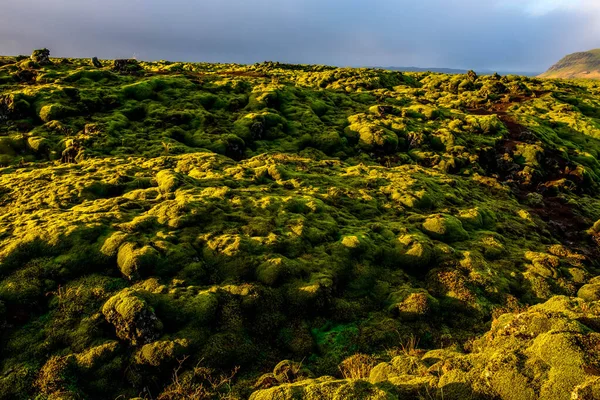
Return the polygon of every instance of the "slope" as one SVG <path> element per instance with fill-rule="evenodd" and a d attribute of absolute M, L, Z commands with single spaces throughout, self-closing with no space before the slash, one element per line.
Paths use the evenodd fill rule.
<path fill-rule="evenodd" d="M 574 53 L 566 56 L 553 66 L 546 72 L 540 75 L 540 77 L 547 78 L 579 78 L 600 79 L 600 49 L 590 50 L 590 51 Z"/>

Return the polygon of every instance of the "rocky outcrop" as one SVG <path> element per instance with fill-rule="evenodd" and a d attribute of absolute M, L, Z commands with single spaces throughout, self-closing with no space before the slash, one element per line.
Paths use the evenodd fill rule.
<path fill-rule="evenodd" d="M 42 49 L 34 50 L 31 56 L 31 60 L 39 64 L 40 65 L 48 65 L 52 63 L 50 60 L 50 51 L 46 48 Z"/>
<path fill-rule="evenodd" d="M 142 69 L 137 60 L 133 59 L 116 59 L 113 63 L 113 71 L 124 74 L 135 74 L 141 71 Z"/>

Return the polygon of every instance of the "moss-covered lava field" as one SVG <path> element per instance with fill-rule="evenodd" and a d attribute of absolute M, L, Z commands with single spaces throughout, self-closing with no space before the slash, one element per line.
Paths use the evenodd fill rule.
<path fill-rule="evenodd" d="M 250 65 L 59 59 L 40 51 L 31 57 L 0 57 L 0 399 L 398 399 L 500 399 L 593 400 L 600 396 L 600 82 L 551 80 L 513 76 L 447 75 L 270 63 Z"/>

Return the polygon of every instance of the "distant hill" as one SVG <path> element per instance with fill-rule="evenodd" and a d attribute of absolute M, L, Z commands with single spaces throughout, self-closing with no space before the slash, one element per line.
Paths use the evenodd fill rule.
<path fill-rule="evenodd" d="M 600 49 L 595 49 L 584 52 L 579 52 L 568 55 L 555 64 L 546 72 L 540 75 L 540 77 L 549 78 L 581 78 L 600 79 Z"/>
<path fill-rule="evenodd" d="M 384 69 L 405 72 L 432 72 L 448 74 L 465 74 L 469 71 L 464 69 L 442 68 L 434 68 L 412 67 L 380 67 Z M 538 72 L 534 72 L 514 71 L 505 71 L 483 70 L 475 70 L 476 73 L 480 75 L 491 75 L 496 72 L 501 75 L 509 75 L 530 76 L 534 76 L 538 75 Z"/>

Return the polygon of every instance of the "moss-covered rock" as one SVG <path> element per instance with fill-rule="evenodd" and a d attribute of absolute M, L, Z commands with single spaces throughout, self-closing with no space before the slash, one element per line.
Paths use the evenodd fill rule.
<path fill-rule="evenodd" d="M 52 104 L 48 105 L 41 106 L 39 113 L 39 117 L 42 121 L 47 122 L 58 120 L 62 119 L 71 115 L 74 113 L 73 109 L 67 106 L 60 104 Z"/>
<path fill-rule="evenodd" d="M 146 344 L 150 343 L 157 338 L 163 327 L 162 323 L 156 316 L 152 308 L 148 305 L 146 301 L 130 289 L 124 289 L 109 299 L 102 307 L 102 311 L 107 321 L 115 327 L 117 336 L 135 346 Z"/>
<path fill-rule="evenodd" d="M 600 281 L 595 283 L 590 283 L 583 286 L 578 290 L 577 296 L 587 301 L 600 301 Z"/>
<path fill-rule="evenodd" d="M 77 397 L 77 393 L 70 390 L 74 382 L 75 357 L 71 356 L 66 356 L 62 357 L 56 356 L 49 359 L 40 370 L 35 384 L 39 389 L 41 393 L 54 398 L 60 398 L 73 399 Z"/>
<path fill-rule="evenodd" d="M 440 240 L 449 243 L 463 241 L 469 238 L 469 236 L 459 219 L 449 215 L 433 215 L 426 219 L 422 226 L 423 231 L 431 237 L 437 240 Z"/>
<path fill-rule="evenodd" d="M 135 360 L 137 364 L 146 365 L 157 367 L 162 366 L 166 366 L 176 361 L 179 357 L 183 356 L 188 346 L 187 340 L 177 339 L 173 341 L 159 341 L 146 344 L 141 347 L 135 354 Z"/>
<path fill-rule="evenodd" d="M 398 241 L 401 245 L 400 252 L 395 259 L 399 266 L 408 270 L 421 273 L 425 272 L 433 260 L 434 256 L 433 244 L 427 237 L 421 234 L 409 234 L 398 237 Z"/>
<path fill-rule="evenodd" d="M 117 263 L 119 268 L 123 275 L 130 279 L 138 279 L 150 273 L 155 269 L 160 259 L 160 255 L 156 249 L 149 245 L 139 247 L 132 243 L 124 243 L 119 248 L 117 255 Z M 110 249 L 104 249 L 107 251 Z"/>
<path fill-rule="evenodd" d="M 75 354 L 78 367 L 85 370 L 91 370 L 100 367 L 116 353 L 119 348 L 119 343 L 116 341 L 112 341 L 93 347 L 92 347 L 81 353 Z"/>
<path fill-rule="evenodd" d="M 409 287 L 405 287 L 391 293 L 388 300 L 389 304 L 390 304 L 388 308 L 393 314 L 402 319 L 407 320 L 411 320 L 428 317 L 436 311 L 438 306 L 438 301 L 433 297 L 424 289 L 414 289 Z"/>
<path fill-rule="evenodd" d="M 380 388 L 363 380 L 336 380 L 330 377 L 325 377 L 318 380 L 306 380 L 295 383 L 278 386 L 270 389 L 257 391 L 250 396 L 251 400 L 276 399 L 288 400 L 300 398 L 313 399 L 340 400 L 354 398 L 359 399 L 384 400 L 390 400 L 398 397 L 393 392 L 391 393 L 386 390 L 388 388 Z"/>
<path fill-rule="evenodd" d="M 38 49 L 33 51 L 31 56 L 30 59 L 34 62 L 40 65 L 47 65 L 51 64 L 50 58 L 50 52 L 48 49 L 44 48 L 42 49 Z"/>
<path fill-rule="evenodd" d="M 283 360 L 276 365 L 273 370 L 273 375 L 279 383 L 289 383 L 299 381 L 306 379 L 312 375 L 311 372 L 300 363 L 289 360 Z"/>
<path fill-rule="evenodd" d="M 257 268 L 257 279 L 267 285 L 274 286 L 283 282 L 288 278 L 297 273 L 297 267 L 295 262 L 284 257 L 278 257 L 267 260 Z"/>

